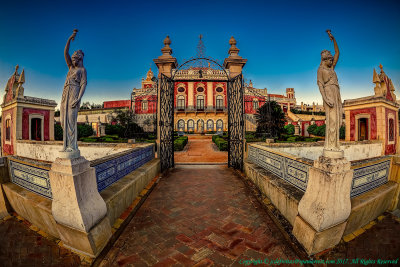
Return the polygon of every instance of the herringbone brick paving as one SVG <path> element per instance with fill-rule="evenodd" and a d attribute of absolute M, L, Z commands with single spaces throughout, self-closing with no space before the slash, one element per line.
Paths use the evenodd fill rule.
<path fill-rule="evenodd" d="M 245 259 L 293 259 L 298 258 L 285 239 L 254 197 L 234 171 L 222 166 L 212 166 L 201 167 L 188 166 L 174 168 L 167 177 L 163 178 L 127 227 L 103 261 L 103 265 L 124 266 L 242 266 L 239 261 Z"/>
<path fill-rule="evenodd" d="M 56 242 L 47 239 L 36 232 L 29 229 L 29 223 L 25 221 L 20 223 L 14 216 L 12 218 L 2 222 L 0 222 L 0 266 L 8 267 L 23 266 L 37 267 L 46 266 L 78 266 L 82 264 L 79 256 L 69 251 L 68 249 L 58 246 Z"/>

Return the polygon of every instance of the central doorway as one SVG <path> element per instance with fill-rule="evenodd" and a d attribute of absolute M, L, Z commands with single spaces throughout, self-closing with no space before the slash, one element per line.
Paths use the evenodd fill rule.
<path fill-rule="evenodd" d="M 175 69 L 173 69 L 169 77 L 163 74 L 160 75 L 159 88 L 160 114 L 158 123 L 160 136 L 159 135 L 161 170 L 163 171 L 169 168 L 173 168 L 175 164 L 174 153 L 174 129 L 181 133 L 185 125 L 188 132 L 192 126 L 188 123 L 193 123 L 193 119 L 185 121 L 178 115 L 191 112 L 198 117 L 195 121 L 195 133 L 200 134 L 211 131 L 209 130 L 214 127 L 214 120 L 216 123 L 215 128 L 212 132 L 221 131 L 225 123 L 216 115 L 225 113 L 227 118 L 226 124 L 227 124 L 226 132 L 220 132 L 228 140 L 228 166 L 237 169 L 243 170 L 244 140 L 244 121 L 243 88 L 243 77 L 241 73 L 233 78 L 230 77 L 224 67 L 215 60 L 208 58 L 194 58 L 184 62 Z M 213 87 L 211 90 L 208 84 L 218 83 L 215 96 L 225 89 L 226 108 L 221 108 L 221 97 L 214 97 Z M 177 103 L 175 87 L 179 87 L 180 99 L 189 99 L 193 105 L 187 105 L 183 106 L 184 102 L 180 102 L 179 108 L 177 108 Z M 188 93 L 189 88 L 185 88 L 185 83 L 190 83 L 198 87 L 191 87 Z M 212 122 L 206 115 L 214 116 Z M 177 115 L 177 123 L 175 123 L 175 115 Z M 217 99 L 219 103 L 214 103 Z M 219 80 L 215 80 L 217 76 Z M 182 79 L 183 75 L 185 80 Z"/>

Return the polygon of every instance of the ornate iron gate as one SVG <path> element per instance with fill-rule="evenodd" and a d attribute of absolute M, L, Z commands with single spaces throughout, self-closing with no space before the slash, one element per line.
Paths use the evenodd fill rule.
<path fill-rule="evenodd" d="M 229 139 L 228 146 L 228 167 L 232 167 L 236 169 L 243 170 L 244 139 L 244 123 L 243 80 L 242 73 L 233 78 L 228 81 L 228 135 Z"/>
<path fill-rule="evenodd" d="M 174 120 L 174 84 L 172 79 L 163 74 L 162 73 L 159 81 L 160 89 L 160 116 L 159 120 L 160 134 L 160 148 L 159 155 L 161 163 L 161 171 L 174 167 L 174 142 L 173 138 Z"/>

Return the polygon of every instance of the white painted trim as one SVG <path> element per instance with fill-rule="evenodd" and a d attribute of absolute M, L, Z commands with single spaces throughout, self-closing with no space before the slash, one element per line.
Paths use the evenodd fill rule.
<path fill-rule="evenodd" d="M 30 114 L 29 115 L 29 126 L 28 130 L 29 132 L 29 140 L 31 140 L 31 120 L 35 118 L 37 118 L 41 119 L 41 141 L 44 141 L 44 116 L 42 114 L 32 113 Z"/>

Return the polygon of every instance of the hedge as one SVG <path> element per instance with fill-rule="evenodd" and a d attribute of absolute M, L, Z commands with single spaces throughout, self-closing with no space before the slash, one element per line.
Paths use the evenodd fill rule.
<path fill-rule="evenodd" d="M 228 149 L 228 141 L 227 141 L 223 138 L 218 135 L 214 135 L 212 138 L 212 141 L 216 144 L 220 151 L 227 151 Z"/>
<path fill-rule="evenodd" d="M 174 140 L 174 150 L 177 151 L 182 151 L 188 142 L 188 137 L 186 136 L 181 136 L 179 137 Z"/>

